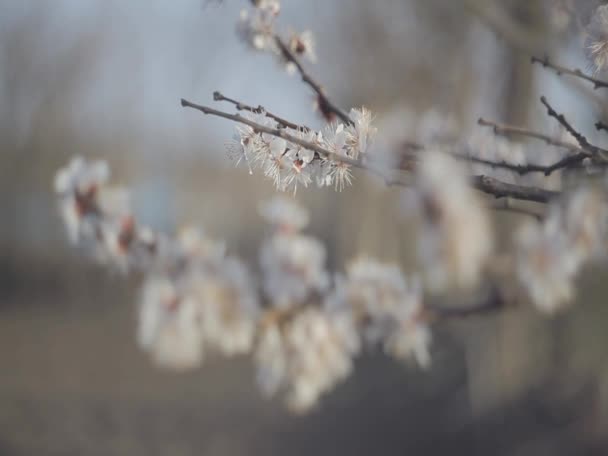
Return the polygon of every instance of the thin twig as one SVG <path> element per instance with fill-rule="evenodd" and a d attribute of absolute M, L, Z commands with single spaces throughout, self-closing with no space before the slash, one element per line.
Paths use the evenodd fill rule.
<path fill-rule="evenodd" d="M 532 55 L 531 60 L 531 64 L 537 63 L 541 64 L 543 67 L 553 69 L 559 77 L 563 74 L 572 76 L 577 77 L 593 84 L 594 89 L 603 88 L 608 88 L 608 81 L 605 81 L 595 78 L 584 73 L 579 69 L 573 69 L 569 68 L 559 65 L 553 63 L 546 57 L 541 59 Z"/>
<path fill-rule="evenodd" d="M 523 186 L 507 183 L 485 175 L 472 176 L 472 184 L 476 189 L 495 196 L 496 198 L 509 197 L 522 200 L 533 201 L 541 203 L 546 203 L 560 196 L 560 192 L 547 190 L 536 187 Z"/>
<path fill-rule="evenodd" d="M 479 117 L 478 122 L 479 125 L 484 126 L 491 127 L 495 134 L 503 136 L 520 135 L 542 140 L 547 144 L 566 149 L 575 153 L 583 153 L 586 151 L 575 144 L 560 140 L 544 134 L 522 127 L 496 123 Z"/>
<path fill-rule="evenodd" d="M 497 312 L 504 309 L 512 303 L 506 300 L 495 285 L 486 297 L 476 302 L 463 306 L 453 306 L 441 305 L 434 303 L 426 303 L 423 309 L 429 313 L 431 318 L 437 319 L 460 318 L 464 318 L 479 315 L 484 315 Z"/>
<path fill-rule="evenodd" d="M 257 114 L 264 114 L 265 116 L 274 120 L 282 127 L 289 128 L 294 130 L 307 131 L 312 130 L 308 127 L 303 125 L 299 125 L 291 122 L 268 111 L 261 105 L 254 107 L 237 100 L 227 97 L 218 91 L 213 92 L 213 101 L 225 101 L 234 105 L 236 109 L 240 111 L 243 110 Z"/>
<path fill-rule="evenodd" d="M 599 121 L 594 124 L 596 130 L 601 131 L 608 131 L 608 125 L 601 121 Z"/>
<path fill-rule="evenodd" d="M 282 129 L 278 129 L 265 126 L 244 117 L 239 114 L 232 114 L 202 105 L 196 104 L 181 98 L 181 106 L 196 109 L 208 115 L 212 115 L 250 126 L 255 131 L 259 133 L 266 133 L 286 140 L 318 153 L 321 157 L 334 159 L 358 168 L 365 168 L 365 166 L 361 161 L 336 154 L 326 149 L 315 143 L 304 140 L 289 133 Z"/>
<path fill-rule="evenodd" d="M 492 209 L 498 211 L 504 211 L 518 214 L 532 217 L 540 221 L 543 219 L 543 215 L 540 213 L 529 208 L 524 207 L 516 205 L 508 198 L 504 198 L 497 201 L 492 205 Z"/>
<path fill-rule="evenodd" d="M 520 175 L 537 172 L 542 173 L 546 176 L 551 175 L 555 171 L 571 167 L 579 164 L 590 155 L 584 153 L 580 153 L 575 155 L 570 155 L 550 165 L 528 164 L 515 164 L 504 161 L 495 161 L 469 155 L 457 154 L 451 154 L 456 158 L 487 166 L 491 168 L 497 168 L 504 169 L 518 173 Z"/>
<path fill-rule="evenodd" d="M 540 101 L 546 107 L 548 115 L 556 119 L 577 141 L 581 148 L 589 154 L 594 156 L 596 158 L 600 158 L 605 160 L 606 154 L 608 154 L 608 150 L 603 149 L 590 143 L 585 136 L 573 127 L 567 120 L 563 114 L 557 113 L 544 96 L 541 96 Z"/>
<path fill-rule="evenodd" d="M 315 143 L 307 141 L 288 133 L 283 129 L 271 128 L 257 123 L 238 114 L 232 114 L 194 103 L 181 98 L 181 106 L 198 110 L 208 115 L 212 115 L 250 126 L 256 132 L 269 134 L 281 138 L 315 152 L 322 158 L 330 158 L 335 161 L 350 165 L 357 168 L 366 170 L 375 174 L 382 178 L 388 185 L 407 186 L 408 182 L 398 175 L 382 167 L 370 162 L 358 160 L 334 153 Z M 560 195 L 560 193 L 539 188 L 522 186 L 506 183 L 488 176 L 480 175 L 472 177 L 471 183 L 474 188 L 492 195 L 497 198 L 507 197 L 544 203 Z"/>
<path fill-rule="evenodd" d="M 275 40 L 285 60 L 293 64 L 297 69 L 301 76 L 302 80 L 314 90 L 318 96 L 319 108 L 324 113 L 330 113 L 338 116 L 341 120 L 347 124 L 354 125 L 354 123 L 347 114 L 332 102 L 327 96 L 323 88 L 306 70 L 295 54 L 291 50 L 287 44 L 277 35 L 275 35 Z"/>

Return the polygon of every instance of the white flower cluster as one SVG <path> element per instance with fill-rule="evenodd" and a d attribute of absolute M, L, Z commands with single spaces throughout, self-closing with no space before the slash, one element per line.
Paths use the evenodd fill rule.
<path fill-rule="evenodd" d="M 291 410 L 300 413 L 308 411 L 317 404 L 320 396 L 329 391 L 339 382 L 343 380 L 351 373 L 353 366 L 353 356 L 359 351 L 359 338 L 354 325 L 348 314 L 331 314 L 321 308 L 308 306 L 297 312 L 285 315 L 271 315 L 261 326 L 258 346 L 255 353 L 255 359 L 258 370 L 258 381 L 263 391 L 268 395 L 273 395 L 281 391 L 285 391 L 287 403 Z"/>
<path fill-rule="evenodd" d="M 346 276 L 337 278 L 334 292 L 328 296 L 326 306 L 336 312 L 345 312 L 353 315 L 354 319 L 362 329 L 362 333 L 366 341 L 371 344 L 382 343 L 386 352 L 398 358 L 406 358 L 413 357 L 421 366 L 426 367 L 430 364 L 429 344 L 432 338 L 423 318 L 422 293 L 421 283 L 414 277 L 409 282 L 405 279 L 400 269 L 395 265 L 385 264 L 366 258 L 361 258 L 350 264 L 346 272 Z"/>
<path fill-rule="evenodd" d="M 527 164 L 527 156 L 526 151 L 523 145 L 497 136 L 491 129 L 475 129 L 465 142 L 465 149 L 467 156 L 496 163 L 505 163 L 522 166 Z M 487 165 L 473 162 L 470 166 L 472 174 L 481 175 L 489 175 L 504 182 L 512 183 L 516 183 L 520 176 L 512 170 L 493 168 Z"/>
<path fill-rule="evenodd" d="M 316 296 L 321 296 L 329 286 L 329 275 L 325 269 L 326 251 L 322 243 L 312 237 L 301 234 L 297 231 L 304 227 L 307 216 L 306 212 L 289 201 L 279 198 L 262 206 L 261 212 L 275 225 L 275 231 L 272 236 L 263 243 L 260 254 L 260 263 L 263 274 L 263 288 L 266 295 L 275 307 L 284 309 L 294 307 L 306 303 Z"/>
<path fill-rule="evenodd" d="M 275 28 L 276 19 L 280 12 L 280 2 L 276 0 L 261 0 L 252 2 L 252 8 L 242 10 L 237 25 L 237 35 L 254 50 L 270 52 L 285 66 L 288 73 L 293 74 L 297 69 L 295 65 L 285 54 L 277 42 L 278 37 Z M 316 58 L 314 38 L 311 31 L 306 31 L 298 33 L 292 31 L 288 41 L 284 44 L 294 56 L 308 59 L 312 63 L 316 63 Z"/>
<path fill-rule="evenodd" d="M 110 170 L 105 162 L 89 162 L 77 157 L 56 174 L 55 189 L 60 198 L 61 209 L 71 240 L 92 247 L 97 257 L 126 271 L 134 267 L 146 274 L 139 311 L 138 343 L 161 365 L 177 368 L 189 368 L 201 362 L 204 344 L 227 355 L 247 352 L 251 349 L 259 307 L 257 292 L 244 265 L 237 260 L 226 256 L 222 245 L 208 239 L 192 228 L 186 229 L 176 238 L 164 237 L 147 228 L 138 226 L 124 200 L 123 191 L 106 186 Z"/>
<path fill-rule="evenodd" d="M 416 177 L 414 188 L 407 194 L 410 204 L 421 223 L 417 245 L 420 259 L 430 288 L 437 291 L 444 291 L 451 287 L 470 289 L 478 284 L 485 266 L 492 252 L 493 246 L 493 235 L 488 215 L 479 198 L 470 185 L 466 174 L 459 163 L 447 154 L 433 150 L 425 150 L 416 169 Z"/>
<path fill-rule="evenodd" d="M 413 356 L 424 367 L 430 362 L 428 350 L 431 335 L 422 320 L 422 304 L 421 289 L 415 281 L 408 285 L 397 267 L 368 260 L 359 260 L 350 266 L 345 277 L 337 277 L 334 290 L 329 289 L 329 278 L 325 268 L 325 248 L 316 240 L 298 233 L 305 219 L 300 210 L 287 200 L 279 198 L 264 206 L 262 211 L 275 226 L 275 232 L 262 248 L 261 257 L 264 287 L 271 309 L 260 324 L 259 343 L 254 353 L 260 386 L 269 396 L 284 391 L 289 407 L 296 412 L 304 412 L 317 404 L 319 397 L 345 378 L 352 370 L 354 356 L 358 355 L 362 341 L 374 345 L 381 343 L 388 352 L 399 358 Z"/>
<path fill-rule="evenodd" d="M 595 73 L 604 73 L 608 67 L 608 5 L 600 5 L 596 9 L 586 30 L 586 34 L 585 49 L 591 65 Z"/>
<path fill-rule="evenodd" d="M 145 276 L 138 307 L 137 342 L 157 365 L 177 370 L 191 369 L 201 364 L 208 351 L 226 355 L 253 354 L 260 386 L 267 395 L 284 394 L 288 405 L 294 412 L 305 412 L 316 405 L 320 397 L 346 378 L 353 369 L 353 360 L 360 350 L 361 343 L 382 344 L 387 351 L 399 358 L 413 356 L 424 366 L 429 362 L 428 348 L 430 334 L 422 319 L 421 290 L 415 281 L 407 283 L 396 266 L 383 265 L 370 260 L 358 261 L 348 268 L 346 276 L 337 278 L 334 290 L 325 265 L 326 253 L 324 246 L 316 239 L 300 233 L 309 221 L 308 213 L 288 199 L 278 198 L 261 207 L 260 213 L 271 223 L 272 232 L 261 248 L 260 257 L 264 306 L 260 305 L 259 293 L 246 267 L 237 259 L 226 256 L 224 245 L 208 238 L 196 229 L 186 228 L 173 238 L 149 231 L 146 260 L 138 254 L 139 244 L 143 242 L 131 215 L 131 228 L 114 233 L 123 249 L 118 264 L 136 265 Z M 113 190 L 106 186 L 110 171 L 105 163 L 76 159 L 57 173 L 56 186 L 68 230 L 73 240 L 86 243 L 110 257 L 115 252 L 106 239 L 106 226 L 122 215 L 123 211 L 114 211 L 116 205 L 106 204 L 100 196 Z M 368 141 L 366 137 L 351 137 L 351 144 Z"/>
<path fill-rule="evenodd" d="M 317 403 L 320 396 L 346 377 L 352 369 L 352 357 L 358 351 L 359 337 L 349 315 L 328 313 L 320 301 L 329 288 L 330 281 L 325 266 L 326 251 L 323 245 L 316 239 L 298 232 L 308 223 L 308 214 L 301 208 L 285 198 L 276 198 L 261 207 L 261 213 L 273 226 L 274 232 L 261 248 L 260 259 L 263 275 L 263 289 L 272 309 L 261 324 L 259 343 L 255 353 L 255 359 L 258 371 L 258 381 L 264 393 L 271 395 L 285 391 L 288 406 L 295 412 L 307 411 Z"/>
<path fill-rule="evenodd" d="M 110 173 L 107 163 L 100 161 L 88 163 L 81 157 L 76 157 L 65 167 L 56 174 L 54 185 L 56 193 L 60 196 L 60 209 L 71 241 L 76 244 L 84 244 L 91 248 L 100 261 L 112 264 L 125 271 L 132 267 L 137 267 L 148 261 L 150 256 L 157 247 L 157 240 L 152 231 L 136 224 L 131 211 L 128 192 L 122 188 L 112 188 L 106 186 Z"/>
<path fill-rule="evenodd" d="M 189 258 L 188 264 L 184 264 L 179 274 L 152 274 L 146 279 L 139 308 L 138 342 L 143 349 L 149 352 L 153 360 L 161 366 L 177 369 L 186 369 L 198 366 L 203 358 L 204 349 L 207 347 L 227 356 L 249 353 L 251 349 L 256 329 L 256 321 L 260 312 L 256 290 L 244 265 L 233 257 L 197 255 Z"/>
<path fill-rule="evenodd" d="M 598 256 L 606 253 L 606 240 L 608 217 L 608 208 L 598 192 L 588 189 L 579 189 L 570 195 L 565 201 L 553 203 L 543 224 L 530 220 L 524 223 L 516 233 L 516 268 L 517 278 L 527 292 L 533 304 L 544 312 L 553 313 L 569 303 L 574 297 L 574 280 L 583 266 Z"/>
<path fill-rule="evenodd" d="M 358 160 L 367 153 L 377 130 L 372 125 L 372 116 L 370 110 L 362 109 L 351 109 L 350 116 L 355 124 L 346 126 L 341 123 L 330 124 L 322 131 L 317 132 L 304 128 L 290 129 L 289 133 L 301 141 L 319 146 L 329 153 L 325 156 L 321 156 L 317 153 L 299 144 L 265 133 L 259 133 L 251 126 L 238 126 L 234 142 L 228 146 L 228 155 L 238 163 L 245 161 L 248 165 L 251 174 L 255 168 L 261 168 L 265 176 L 271 179 L 278 190 L 285 191 L 293 189 L 295 193 L 299 185 L 307 187 L 314 181 L 319 187 L 334 185 L 337 190 L 341 190 L 352 182 L 351 165 L 340 159 Z M 249 119 L 262 126 L 275 129 L 281 126 L 263 113 L 247 115 Z"/>

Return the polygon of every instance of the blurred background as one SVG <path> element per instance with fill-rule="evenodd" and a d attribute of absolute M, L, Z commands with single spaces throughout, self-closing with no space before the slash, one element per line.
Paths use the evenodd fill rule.
<path fill-rule="evenodd" d="M 606 272 L 591 269 L 581 277 L 579 303 L 570 311 L 549 320 L 524 307 L 501 314 L 443 324 L 435 329 L 432 366 L 427 372 L 371 352 L 358 361 L 355 375 L 322 400 L 320 409 L 302 417 L 289 415 L 279 400 L 265 401 L 257 390 L 250 361 L 210 359 L 195 373 L 177 374 L 156 369 L 135 345 L 135 305 L 139 283 L 91 264 L 68 245 L 51 189 L 54 173 L 74 155 L 108 159 L 116 182 L 132 187 L 136 215 L 154 228 L 172 232 L 185 222 L 201 225 L 210 236 L 225 239 L 230 251 L 254 264 L 265 227 L 257 213 L 258 203 L 273 194 L 272 183 L 228 161 L 223 148 L 234 132 L 232 124 L 180 108 L 179 98 L 210 104 L 214 89 L 253 105 L 261 104 L 289 119 L 321 128 L 310 91 L 295 77 L 289 77 L 269 55 L 253 53 L 240 43 L 234 31 L 244 0 L 207 1 L 201 0 L 0 0 L 0 351 L 0 455 L 128 454 L 133 455 L 349 454 L 566 455 L 608 454 L 608 320 Z M 499 0 L 284 0 L 280 23 L 285 31 L 311 29 L 317 40 L 318 65 L 310 68 L 341 107 L 365 105 L 377 113 L 377 124 L 387 142 L 404 134 L 418 136 L 421 121 L 436 111 L 450 116 L 462 131 L 471 131 L 480 116 L 550 131 L 554 127 L 539 108 L 538 97 L 546 94 L 593 140 L 602 141 L 593 130 L 593 121 L 604 117 L 605 97 L 578 81 L 568 80 L 529 65 L 529 53 L 554 56 L 563 64 L 585 68 L 582 28 L 600 1 Z M 399 213 L 399 194 L 359 174 L 354 186 L 339 194 L 328 189 L 299 191 L 297 198 L 313 211 L 311 231 L 328 245 L 330 270 L 342 270 L 344 263 L 362 252 L 400 263 L 406 271 L 414 269 L 412 227 Z M 517 216 L 497 215 L 497 224 L 506 235 L 519 222 Z"/>

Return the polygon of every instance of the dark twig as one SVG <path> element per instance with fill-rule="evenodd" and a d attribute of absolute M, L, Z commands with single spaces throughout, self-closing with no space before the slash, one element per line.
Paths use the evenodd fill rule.
<path fill-rule="evenodd" d="M 496 123 L 481 118 L 477 120 L 479 125 L 484 126 L 491 127 L 495 134 L 505 136 L 518 135 L 525 136 L 541 140 L 547 144 L 566 149 L 575 153 L 583 153 L 586 151 L 575 144 L 560 140 L 544 134 L 522 127 Z"/>
<path fill-rule="evenodd" d="M 514 205 L 512 201 L 508 198 L 504 198 L 497 201 L 492 205 L 492 209 L 498 211 L 504 211 L 518 214 L 532 217 L 539 221 L 543 220 L 543 215 L 540 213 L 531 209 L 525 207 Z"/>
<path fill-rule="evenodd" d="M 579 69 L 572 69 L 562 66 L 553 63 L 546 57 L 542 59 L 532 56 L 530 61 L 533 63 L 540 63 L 543 67 L 552 69 L 556 72 L 558 76 L 561 76 L 562 74 L 577 77 L 593 84 L 594 89 L 603 88 L 608 88 L 608 81 L 604 81 L 590 76 L 584 73 Z"/>
<path fill-rule="evenodd" d="M 233 104 L 237 110 L 241 111 L 243 110 L 257 114 L 264 114 L 265 116 L 274 120 L 282 127 L 298 130 L 309 131 L 309 127 L 302 125 L 295 124 L 268 111 L 261 105 L 254 107 L 234 99 L 227 97 L 218 91 L 213 92 L 214 101 L 224 101 Z"/>
<path fill-rule="evenodd" d="M 347 124 L 354 124 L 348 115 L 331 101 L 327 96 L 323 88 L 306 70 L 295 54 L 291 50 L 287 44 L 277 35 L 275 35 L 275 40 L 281 52 L 284 59 L 288 62 L 292 63 L 297 69 L 301 76 L 302 80 L 314 90 L 318 97 L 319 107 L 322 112 L 335 115 Z"/>
<path fill-rule="evenodd" d="M 594 124 L 596 130 L 601 131 L 608 131 L 608 125 L 601 121 L 599 121 Z"/>
<path fill-rule="evenodd" d="M 546 107 L 548 115 L 554 118 L 575 138 L 582 149 L 590 155 L 604 159 L 608 151 L 589 143 L 585 136 L 574 128 L 567 120 L 563 114 L 557 113 L 544 96 L 541 96 L 540 101 Z"/>
<path fill-rule="evenodd" d="M 208 115 L 212 115 L 250 126 L 254 131 L 279 137 L 317 153 L 322 158 L 330 158 L 335 161 L 350 165 L 357 168 L 366 170 L 380 176 L 388 185 L 407 186 L 408 182 L 395 173 L 373 163 L 354 159 L 334 153 L 315 143 L 307 141 L 288 133 L 283 129 L 271 128 L 257 123 L 238 114 L 231 114 L 182 99 L 180 105 L 198 110 Z M 559 192 L 550 191 L 539 188 L 522 186 L 506 183 L 488 176 L 481 175 L 472 177 L 471 182 L 473 187 L 479 190 L 492 195 L 497 198 L 507 197 L 544 203 L 559 195 Z"/>
<path fill-rule="evenodd" d="M 472 183 L 475 188 L 479 190 L 492 195 L 497 198 L 506 197 L 543 203 L 547 203 L 556 197 L 560 196 L 560 192 L 547 190 L 536 187 L 521 186 L 500 181 L 491 177 L 483 175 L 479 175 L 472 178 Z"/>
<path fill-rule="evenodd" d="M 269 134 L 273 136 L 279 137 L 317 153 L 323 158 L 329 158 L 358 168 L 369 169 L 369 165 L 357 160 L 344 156 L 336 154 L 322 147 L 318 144 L 304 140 L 289 133 L 282 129 L 271 128 L 260 124 L 244 117 L 239 114 L 232 114 L 221 111 L 205 106 L 193 103 L 181 98 L 181 106 L 196 109 L 206 114 L 224 118 L 235 122 L 247 125 L 254 129 L 256 132 Z"/>
<path fill-rule="evenodd" d="M 584 153 L 580 153 L 575 155 L 570 155 L 550 165 L 526 164 L 516 164 L 503 161 L 495 161 L 468 155 L 454 154 L 453 156 L 459 159 L 465 160 L 487 166 L 491 168 L 498 168 L 512 171 L 522 175 L 535 172 L 542 173 L 547 177 L 557 170 L 564 169 L 578 164 L 590 155 Z"/>
<path fill-rule="evenodd" d="M 434 303 L 429 303 L 425 304 L 425 310 L 429 313 L 431 318 L 437 319 L 458 318 L 464 318 L 479 315 L 484 315 L 497 312 L 504 309 L 511 303 L 504 298 L 498 289 L 494 286 L 487 296 L 477 302 L 463 306 L 453 306 L 441 305 Z"/>

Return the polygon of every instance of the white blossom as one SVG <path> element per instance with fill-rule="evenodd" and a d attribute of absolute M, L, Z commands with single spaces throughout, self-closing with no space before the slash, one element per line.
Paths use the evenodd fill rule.
<path fill-rule="evenodd" d="M 359 350 L 359 340 L 352 322 L 346 314 L 329 314 L 318 308 L 308 307 L 285 320 L 277 319 L 266 323 L 261 331 L 260 340 L 255 355 L 256 364 L 258 369 L 258 382 L 266 394 L 272 395 L 281 390 L 285 390 L 287 403 L 291 410 L 298 413 L 306 412 L 317 404 L 319 397 L 330 390 L 349 375 L 353 366 L 352 358 Z"/>
<path fill-rule="evenodd" d="M 248 164 L 250 173 L 257 168 L 261 168 L 265 176 L 271 179 L 278 190 L 284 191 L 293 189 L 294 194 L 299 186 L 308 187 L 314 181 L 320 187 L 334 185 L 337 191 L 352 183 L 352 165 L 344 162 L 348 160 L 358 160 L 361 154 L 366 154 L 376 133 L 376 128 L 371 125 L 372 117 L 371 112 L 363 108 L 350 110 L 354 124 L 347 127 L 341 123 L 330 124 L 322 131 L 317 132 L 303 127 L 289 130 L 289 134 L 305 143 L 310 143 L 327 150 L 326 154 L 316 152 L 294 140 L 290 141 L 267 133 L 259 133 L 253 128 L 247 125 L 238 125 L 235 140 L 227 146 L 229 156 L 238 163 L 244 160 Z M 265 127 L 274 128 L 284 128 L 262 113 L 245 113 L 246 118 Z"/>
<path fill-rule="evenodd" d="M 74 157 L 66 167 L 59 170 L 55 175 L 54 186 L 55 192 L 60 196 L 60 210 L 71 242 L 77 243 L 85 237 L 91 238 L 95 236 L 95 221 L 98 217 L 100 209 L 98 199 L 100 190 L 106 183 L 109 177 L 109 167 L 105 161 L 86 162 L 82 157 Z"/>
<path fill-rule="evenodd" d="M 600 5 L 596 9 L 586 30 L 587 35 L 585 43 L 585 49 L 591 65 L 595 73 L 604 73 L 608 66 L 608 5 Z"/>
<path fill-rule="evenodd" d="M 527 292 L 531 300 L 542 312 L 553 313 L 570 303 L 575 295 L 574 282 L 579 271 L 586 263 L 605 252 L 607 213 L 605 204 L 597 193 L 588 189 L 579 189 L 564 201 L 553 203 L 545 220 L 542 224 L 532 221 L 525 222 L 516 233 L 515 241 L 516 251 L 516 273 L 519 281 Z"/>
<path fill-rule="evenodd" d="M 283 197 L 276 197 L 271 200 L 260 205 L 260 214 L 268 222 L 272 224 L 276 227 L 282 227 L 289 230 L 300 230 L 306 227 L 309 222 L 309 216 L 308 212 L 294 201 Z"/>
<path fill-rule="evenodd" d="M 372 126 L 372 113 L 364 107 L 360 109 L 351 109 L 349 116 L 354 123 L 354 125 L 350 125 L 345 129 L 346 137 L 346 144 L 349 151 L 349 157 L 355 159 L 359 158 L 360 154 L 366 154 L 377 132 L 376 128 Z"/>
<path fill-rule="evenodd" d="M 325 268 L 326 253 L 325 248 L 319 241 L 311 237 L 295 233 L 277 232 L 263 243 L 260 253 L 260 263 L 263 273 L 263 288 L 266 295 L 275 307 L 284 308 L 306 302 L 314 293 L 323 293 L 329 284 L 329 278 Z"/>
<path fill-rule="evenodd" d="M 345 277 L 338 277 L 335 289 L 326 300 L 326 307 L 335 311 L 348 311 L 361 326 L 366 340 L 372 344 L 381 342 L 388 353 L 399 358 L 413 357 L 423 368 L 431 362 L 428 350 L 431 341 L 430 332 L 420 318 L 422 307 L 422 290 L 419 282 L 415 277 L 407 281 L 398 266 L 390 264 L 384 264 L 368 258 L 360 258 L 349 265 Z"/>
<path fill-rule="evenodd" d="M 163 277 L 151 276 L 145 282 L 139 307 L 138 344 L 149 353 L 154 361 L 161 366 L 181 370 L 197 367 L 201 362 L 203 357 L 203 331 L 200 315 L 200 306 L 193 299 L 183 299 L 179 294 L 175 285 L 169 280 Z"/>
<path fill-rule="evenodd" d="M 311 31 L 308 30 L 301 33 L 292 33 L 289 39 L 288 44 L 291 51 L 296 55 L 308 59 L 310 62 L 315 63 L 317 59 L 316 57 L 314 37 Z"/>
<path fill-rule="evenodd" d="M 199 266 L 194 270 L 187 286 L 186 294 L 199 304 L 201 324 L 204 339 L 210 348 L 215 348 L 223 354 L 228 356 L 247 353 L 251 350 L 256 328 L 257 320 L 260 312 L 256 289 L 252 282 L 248 271 L 241 262 L 233 258 L 226 258 L 221 261 L 214 262 L 210 265 Z"/>
<path fill-rule="evenodd" d="M 262 10 L 275 15 L 279 14 L 281 6 L 279 0 L 251 0 L 252 3 L 257 9 Z"/>
<path fill-rule="evenodd" d="M 489 129 L 475 129 L 465 143 L 465 147 L 466 155 L 473 158 L 495 163 L 507 163 L 513 165 L 527 165 L 527 160 L 526 153 L 524 148 L 521 144 L 498 137 Z M 494 168 L 486 164 L 475 162 L 470 163 L 471 173 L 477 175 L 489 175 L 504 182 L 515 183 L 521 176 L 515 171 L 502 168 Z M 542 164 L 539 160 L 538 164 Z"/>
<path fill-rule="evenodd" d="M 427 150 L 422 156 L 416 175 L 416 183 L 413 192 L 409 194 L 415 211 L 420 217 L 420 228 L 417 244 L 419 257 L 424 268 L 428 284 L 432 289 L 440 291 L 452 286 L 460 288 L 473 288 L 479 281 L 484 267 L 492 251 L 493 239 L 489 218 L 477 195 L 469 185 L 468 178 L 458 162 L 447 155 L 433 150 Z"/>
<path fill-rule="evenodd" d="M 243 9 L 240 14 L 239 21 L 237 24 L 237 34 L 242 40 L 252 48 L 259 51 L 268 50 L 273 52 L 277 52 L 274 37 L 274 22 L 276 14 L 271 7 L 259 8 L 249 10 Z"/>

